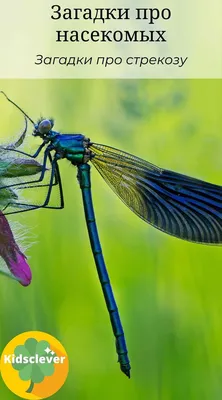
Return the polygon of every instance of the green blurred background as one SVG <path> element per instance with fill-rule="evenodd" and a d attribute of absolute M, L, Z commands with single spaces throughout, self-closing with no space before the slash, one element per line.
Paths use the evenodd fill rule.
<path fill-rule="evenodd" d="M 1 329 L 0 336 L 0 351 L 15 335 L 28 330 L 40 330 L 50 333 L 60 340 L 68 352 L 70 363 L 70 374 L 64 386 L 53 398 L 58 399 L 94 400 L 101 399 L 218 400 L 222 397 L 222 249 L 218 247 L 197 245 L 179 240 L 157 231 L 135 216 L 114 194 L 94 169 L 92 173 L 93 198 L 103 250 L 124 326 L 132 368 L 132 377 L 129 381 L 119 370 L 111 328 L 90 249 L 75 168 L 65 161 L 60 161 L 65 197 L 65 209 L 60 211 L 42 210 L 12 216 L 9 222 L 16 221 L 24 225 L 23 231 L 34 243 L 27 253 L 33 273 L 33 282 L 27 289 L 4 277 L 0 278 L 1 301 L 0 306 Z M 119 148 L 143 158 L 159 166 L 196 177 L 217 184 L 221 184 L 222 159 L 222 120 L 221 116 L 222 100 L 222 80 L 32 80 L 0 80 L 0 87 L 35 120 L 41 115 L 48 117 L 54 116 L 56 120 L 55 129 L 64 133 L 81 132 L 96 142 Z M 19 112 L 2 97 L 0 101 L 1 117 L 0 125 L 1 143 L 12 138 L 22 129 L 23 119 Z M 17 398 L 1 382 L 1 399 Z M 34 151 L 39 140 L 31 137 L 27 139 L 26 150 Z"/>

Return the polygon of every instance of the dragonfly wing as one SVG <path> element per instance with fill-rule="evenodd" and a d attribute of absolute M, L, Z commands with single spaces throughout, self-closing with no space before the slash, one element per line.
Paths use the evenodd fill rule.
<path fill-rule="evenodd" d="M 160 168 L 128 153 L 106 146 L 93 143 L 90 148 L 94 156 L 91 161 L 98 171 L 113 190 L 128 207 L 142 219 L 159 229 L 167 233 L 182 239 L 198 243 L 213 244 L 218 244 L 222 243 L 222 186 L 212 184 L 187 176 Z"/>

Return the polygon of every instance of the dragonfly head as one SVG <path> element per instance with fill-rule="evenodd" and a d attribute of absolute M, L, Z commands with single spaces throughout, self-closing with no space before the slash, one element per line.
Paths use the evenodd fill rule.
<path fill-rule="evenodd" d="M 38 136 L 42 138 L 43 139 L 47 139 L 48 136 L 49 138 L 52 129 L 54 125 L 54 121 L 51 119 L 42 119 L 37 122 L 34 127 L 33 136 Z"/>

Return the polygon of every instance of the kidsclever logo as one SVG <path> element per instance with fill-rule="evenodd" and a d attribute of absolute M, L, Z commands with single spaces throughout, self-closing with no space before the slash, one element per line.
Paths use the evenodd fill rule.
<path fill-rule="evenodd" d="M 44 399 L 54 394 L 61 388 L 65 381 L 68 373 L 68 358 L 65 349 L 59 341 L 50 335 L 43 332 L 32 331 L 18 335 L 8 343 L 3 352 L 1 358 L 1 371 L 2 377 L 5 383 L 11 391 L 24 399 Z"/>
<path fill-rule="evenodd" d="M 34 384 L 42 382 L 46 376 L 52 376 L 55 371 L 54 363 L 63 363 L 66 357 L 56 357 L 55 352 L 50 349 L 50 345 L 47 341 L 43 340 L 38 342 L 35 338 L 31 338 L 26 340 L 24 345 L 20 345 L 15 348 L 13 355 L 4 355 L 4 364 L 8 363 L 12 364 L 12 367 L 19 372 L 19 376 L 21 380 L 26 381 L 30 381 L 30 385 L 26 392 L 31 393 L 34 388 Z M 51 356 L 46 355 L 51 353 Z"/>

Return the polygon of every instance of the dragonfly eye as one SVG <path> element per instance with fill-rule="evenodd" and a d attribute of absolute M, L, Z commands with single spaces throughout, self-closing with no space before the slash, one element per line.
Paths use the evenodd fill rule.
<path fill-rule="evenodd" d="M 46 134 L 52 129 L 53 125 L 51 120 L 43 120 L 39 123 L 38 128 L 38 132 L 41 134 Z"/>

